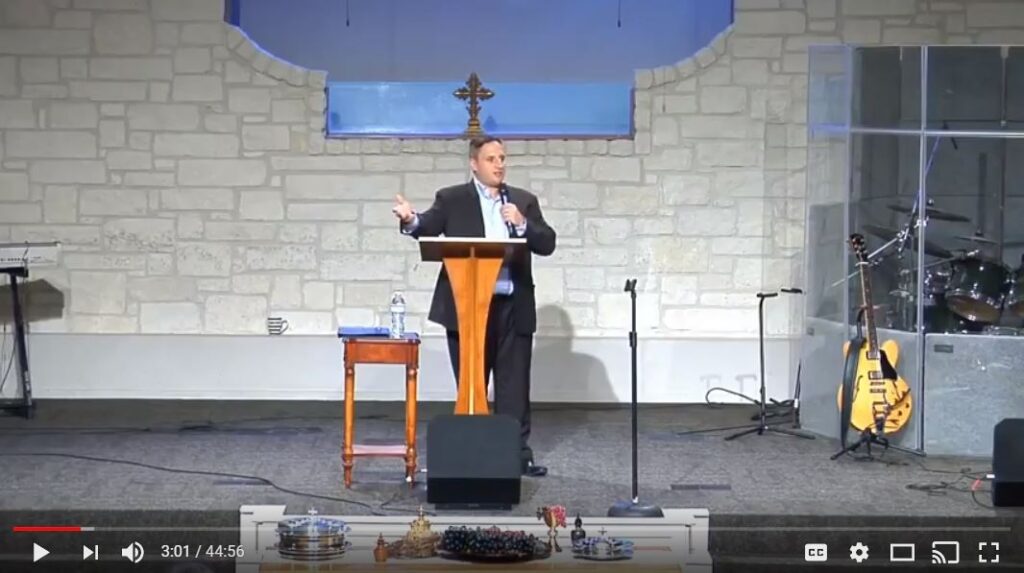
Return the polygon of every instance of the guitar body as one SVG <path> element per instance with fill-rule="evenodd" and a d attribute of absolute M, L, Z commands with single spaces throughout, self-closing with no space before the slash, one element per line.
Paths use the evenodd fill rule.
<path fill-rule="evenodd" d="M 903 428 L 909 420 L 913 406 L 909 386 L 895 369 L 899 356 L 899 345 L 893 340 L 887 340 L 880 346 L 878 359 L 870 359 L 868 346 L 863 347 L 860 351 L 857 363 L 857 370 L 854 380 L 851 410 L 850 425 L 860 431 L 868 430 L 877 433 L 877 417 L 884 417 L 883 431 L 887 434 L 895 433 Z M 837 397 L 837 404 L 841 411 L 843 405 L 843 388 L 840 384 Z M 849 354 L 850 342 L 845 342 L 843 348 L 844 358 Z M 889 405 L 882 409 L 881 405 Z"/>
<path fill-rule="evenodd" d="M 853 234 L 850 238 L 850 244 L 857 259 L 862 289 L 862 315 L 865 324 L 866 338 L 858 350 L 856 371 L 853 375 L 849 425 L 859 431 L 877 434 L 890 434 L 901 430 L 909 421 L 912 410 L 912 401 L 908 385 L 895 368 L 899 358 L 899 345 L 891 339 L 879 345 L 874 321 L 868 260 L 863 235 Z M 844 383 L 839 386 L 837 400 L 840 411 L 844 410 L 844 389 L 848 378 L 851 374 L 849 361 L 851 349 L 851 342 L 845 342 L 843 351 L 847 366 L 843 373 Z"/>

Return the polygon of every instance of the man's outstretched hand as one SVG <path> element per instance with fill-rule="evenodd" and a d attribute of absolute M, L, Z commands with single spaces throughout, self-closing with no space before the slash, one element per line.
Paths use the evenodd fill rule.
<path fill-rule="evenodd" d="M 396 203 L 392 210 L 398 219 L 404 224 L 411 223 L 415 217 L 415 212 L 411 204 L 400 194 L 396 196 Z"/>

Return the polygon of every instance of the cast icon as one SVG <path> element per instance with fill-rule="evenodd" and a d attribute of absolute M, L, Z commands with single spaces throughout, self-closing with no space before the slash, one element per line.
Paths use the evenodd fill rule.
<path fill-rule="evenodd" d="M 955 541 L 936 541 L 932 543 L 931 564 L 948 565 L 953 565 L 960 563 L 959 550 L 959 542 Z"/>

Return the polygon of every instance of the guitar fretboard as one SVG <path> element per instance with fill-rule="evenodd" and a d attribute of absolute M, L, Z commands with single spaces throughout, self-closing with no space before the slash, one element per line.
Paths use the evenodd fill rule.
<path fill-rule="evenodd" d="M 860 276 L 862 289 L 862 306 L 864 314 L 865 327 L 867 335 L 868 357 L 875 360 L 879 357 L 874 312 L 872 301 L 871 282 L 867 268 L 870 264 L 863 259 L 858 262 L 858 268 Z"/>

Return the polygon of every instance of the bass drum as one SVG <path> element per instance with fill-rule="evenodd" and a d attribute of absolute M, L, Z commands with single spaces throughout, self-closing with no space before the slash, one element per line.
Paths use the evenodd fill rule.
<path fill-rule="evenodd" d="M 952 270 L 945 293 L 946 305 L 957 314 L 971 321 L 992 324 L 999 320 L 1008 286 L 1009 269 L 1001 263 L 977 257 L 970 257 L 952 261 Z"/>
<path fill-rule="evenodd" d="M 933 305 L 925 306 L 923 326 L 926 333 L 961 334 L 975 334 L 980 333 L 985 329 L 985 324 L 967 319 L 954 312 L 940 299 Z"/>

